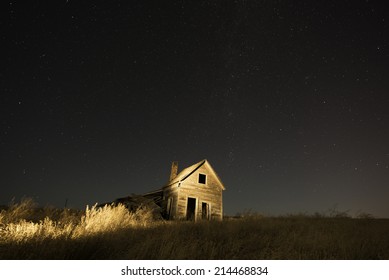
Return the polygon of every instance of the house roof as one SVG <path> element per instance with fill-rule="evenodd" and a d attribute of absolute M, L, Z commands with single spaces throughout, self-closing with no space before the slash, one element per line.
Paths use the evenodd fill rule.
<path fill-rule="evenodd" d="M 225 190 L 224 184 L 222 182 L 217 174 L 212 167 L 208 161 L 208 160 L 205 159 L 188 167 L 179 172 L 176 177 L 169 181 L 167 185 L 165 187 L 173 185 L 173 184 L 180 183 L 184 181 L 189 177 L 196 171 L 201 167 L 204 165 L 214 176 L 223 190 Z"/>

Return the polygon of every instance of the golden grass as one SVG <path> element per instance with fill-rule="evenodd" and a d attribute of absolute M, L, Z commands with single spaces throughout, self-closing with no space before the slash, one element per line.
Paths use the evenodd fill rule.
<path fill-rule="evenodd" d="M 124 206 L 106 206 L 102 208 L 92 207 L 81 213 L 65 210 L 59 211 L 54 209 L 42 211 L 53 215 L 37 220 L 37 211 L 27 207 L 37 207 L 29 200 L 0 213 L 0 259 L 389 259 L 389 221 L 382 219 L 360 219 L 324 217 L 320 216 L 310 217 L 305 215 L 284 217 L 266 217 L 251 215 L 238 219 L 229 219 L 222 222 L 189 222 L 157 221 L 153 220 L 151 212 L 146 209 L 140 209 L 134 213 L 129 213 Z M 38 216 L 42 217 L 41 210 Z"/>
<path fill-rule="evenodd" d="M 0 212 L 1 237 L 0 241 L 5 242 L 14 242 L 19 243 L 24 242 L 28 242 L 32 239 L 77 239 L 101 233 L 107 233 L 126 228 L 143 227 L 149 225 L 152 220 L 151 213 L 141 209 L 132 214 L 122 205 L 115 206 L 107 205 L 101 208 L 94 206 L 91 208 L 87 207 L 85 213 L 74 216 L 69 216 L 68 210 L 64 210 L 56 222 L 47 216 L 37 222 L 33 222 L 40 211 L 30 199 L 26 199 L 19 204 L 13 204 L 9 210 Z"/>

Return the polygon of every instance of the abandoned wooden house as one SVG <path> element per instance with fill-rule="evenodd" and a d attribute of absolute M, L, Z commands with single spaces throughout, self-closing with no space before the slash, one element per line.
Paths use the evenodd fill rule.
<path fill-rule="evenodd" d="M 205 159 L 184 169 L 178 173 L 178 162 L 172 162 L 170 178 L 167 184 L 158 190 L 144 194 L 144 197 L 153 199 L 161 208 L 163 217 L 167 219 L 176 220 L 222 220 L 223 216 L 223 206 L 222 193 L 225 188 L 219 177 L 214 170 L 208 161 Z"/>
<path fill-rule="evenodd" d="M 140 195 L 133 195 L 126 197 L 117 199 L 112 203 L 116 204 L 120 203 L 126 205 L 129 210 L 134 210 L 142 205 L 155 206 L 151 208 L 155 211 L 157 207 L 163 218 L 171 220 L 191 220 L 195 221 L 202 220 L 223 220 L 223 206 L 222 193 L 225 188 L 220 179 L 208 161 L 205 159 L 184 169 L 178 173 L 178 162 L 173 162 L 171 168 L 170 178 L 166 185 L 159 189 Z M 105 202 L 103 205 L 109 204 Z"/>

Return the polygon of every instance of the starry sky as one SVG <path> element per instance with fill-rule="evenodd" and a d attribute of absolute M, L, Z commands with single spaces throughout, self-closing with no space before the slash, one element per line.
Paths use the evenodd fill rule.
<path fill-rule="evenodd" d="M 270 215 L 323 212 L 335 208 L 353 215 L 363 212 L 389 219 L 389 14 L 384 1 L 272 1 L 268 0 L 148 1 L 69 1 L 5 1 L 1 4 L 0 137 L 0 204 L 7 204 L 13 198 L 32 197 L 43 205 L 65 206 L 79 208 L 99 202 L 105 202 L 134 193 L 138 194 L 161 188 L 169 179 L 171 161 L 179 161 L 179 170 L 207 158 L 225 185 L 224 200 L 225 214 L 231 215 L 249 210 Z"/>

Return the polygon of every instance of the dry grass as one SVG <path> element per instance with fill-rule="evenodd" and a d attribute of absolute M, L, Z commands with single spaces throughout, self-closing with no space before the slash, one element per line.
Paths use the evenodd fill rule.
<path fill-rule="evenodd" d="M 129 213 L 126 208 L 120 205 L 116 207 L 108 206 L 101 208 L 92 207 L 81 213 L 64 210 L 60 211 L 53 209 L 38 211 L 35 204 L 30 199 L 18 204 L 14 204 L 9 210 L 0 212 L 0 259 L 389 259 L 389 221 L 376 219 L 357 219 L 316 216 L 310 217 L 305 215 L 273 218 L 269 218 L 255 215 L 247 215 L 243 218 L 226 220 L 222 222 L 170 222 L 153 220 L 151 212 L 141 208 L 135 213 Z M 42 212 L 53 215 L 42 218 Z"/>

